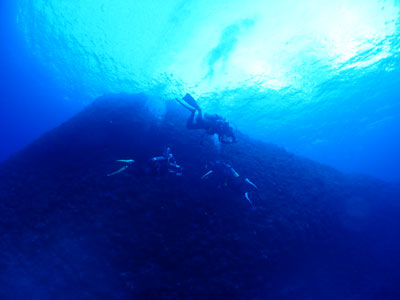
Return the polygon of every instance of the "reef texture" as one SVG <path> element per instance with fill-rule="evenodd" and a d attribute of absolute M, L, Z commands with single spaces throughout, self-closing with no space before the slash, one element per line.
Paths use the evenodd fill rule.
<path fill-rule="evenodd" d="M 175 102 L 167 102 L 165 116 L 161 117 L 154 113 L 145 94 L 102 96 L 78 115 L 45 135 L 0 165 L 0 299 L 400 299 L 400 241 L 400 189 L 398 185 L 382 182 L 369 177 L 343 174 L 333 169 L 294 155 L 276 146 L 252 140 L 238 132 L 238 144 L 220 146 L 200 132 L 184 128 L 189 112 Z M 251 194 L 255 207 L 251 207 L 242 195 L 227 187 L 219 188 L 209 180 L 200 180 L 209 162 L 217 159 L 227 161 L 243 176 L 248 177 L 260 188 Z M 178 163 L 183 166 L 183 177 L 167 174 L 157 176 L 143 171 L 149 158 L 161 154 L 165 146 L 170 146 Z M 111 177 L 106 175 L 122 166 L 114 160 L 130 158 L 137 161 L 124 172 Z"/>

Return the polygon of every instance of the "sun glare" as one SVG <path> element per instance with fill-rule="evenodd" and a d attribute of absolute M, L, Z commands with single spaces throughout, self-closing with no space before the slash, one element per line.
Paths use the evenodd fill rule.
<path fill-rule="evenodd" d="M 112 91 L 134 91 L 140 89 L 151 88 L 152 82 L 165 79 L 164 74 L 169 74 L 184 86 L 200 93 L 207 93 L 236 88 L 248 84 L 255 84 L 261 89 L 278 89 L 290 86 L 302 90 L 327 79 L 326 70 L 331 69 L 333 75 L 341 70 L 353 68 L 365 68 L 391 55 L 389 37 L 396 34 L 399 11 L 394 1 L 363 0 L 351 1 L 325 1 L 310 0 L 303 2 L 288 0 L 271 3 L 259 0 L 250 0 L 245 4 L 241 1 L 205 1 L 201 5 L 195 2 L 163 1 L 140 4 L 119 0 L 112 3 L 106 0 L 92 1 L 21 0 L 19 22 L 28 45 L 45 66 L 49 66 L 58 78 L 68 84 L 75 82 L 77 88 L 91 90 L 94 95 Z M 383 50 L 372 52 L 355 63 L 352 59 L 356 56 L 379 46 Z M 324 76 L 314 75 L 324 68 Z M 84 79 L 75 74 L 86 74 Z M 159 86 L 167 86 L 157 81 Z"/>

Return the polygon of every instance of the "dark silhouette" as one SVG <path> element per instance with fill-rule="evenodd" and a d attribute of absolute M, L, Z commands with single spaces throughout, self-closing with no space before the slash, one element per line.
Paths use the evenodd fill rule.
<path fill-rule="evenodd" d="M 233 128 L 229 124 L 224 118 L 216 114 L 203 114 L 201 109 L 194 98 L 190 94 L 186 94 L 183 98 L 183 102 L 176 98 L 176 100 L 192 112 L 187 122 L 186 127 L 189 129 L 204 129 L 206 133 L 210 135 L 217 134 L 219 139 L 220 143 L 229 144 L 236 143 L 236 139 Z"/>
<path fill-rule="evenodd" d="M 159 176 L 161 175 L 170 173 L 179 176 L 183 175 L 182 174 L 182 166 L 178 165 L 169 147 L 167 147 L 164 151 L 162 156 L 159 156 L 151 158 L 149 162 L 149 167 L 150 165 L 149 171 Z"/>
<path fill-rule="evenodd" d="M 238 174 L 238 173 L 230 164 L 219 161 L 210 164 L 210 170 L 201 177 L 201 179 L 204 179 L 212 177 L 215 181 L 218 188 L 228 187 L 237 192 L 242 194 L 250 204 L 253 208 L 253 203 L 249 196 L 248 192 L 248 188 L 251 187 L 254 189 L 258 190 L 257 186 L 251 181 L 247 178 L 244 178 Z"/>

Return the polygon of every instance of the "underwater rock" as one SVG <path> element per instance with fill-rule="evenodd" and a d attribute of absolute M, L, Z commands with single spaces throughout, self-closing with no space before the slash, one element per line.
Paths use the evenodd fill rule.
<path fill-rule="evenodd" d="M 215 140 L 203 136 L 202 132 L 185 129 L 187 111 L 172 101 L 166 103 L 165 115 L 161 117 L 144 94 L 130 95 L 123 94 L 104 96 L 96 100 L 77 116 L 51 131 L 0 165 L 0 299 L 333 299 L 391 299 L 394 294 L 400 296 L 397 285 L 400 280 L 400 244 L 397 240 L 400 233 L 400 187 L 364 176 L 343 174 L 333 169 L 292 154 L 276 146 L 253 140 L 238 132 L 238 144 L 216 146 Z M 251 179 L 259 188 L 252 194 L 254 208 L 239 194 L 228 188 L 219 188 L 199 178 L 206 172 L 206 165 L 217 159 L 230 162 L 240 174 Z M 168 175 L 155 176 L 144 171 L 149 158 L 160 155 L 166 145 L 171 147 L 176 159 L 183 168 L 183 176 Z M 124 172 L 113 176 L 106 175 L 122 166 L 115 163 L 119 159 L 134 159 L 135 163 Z"/>

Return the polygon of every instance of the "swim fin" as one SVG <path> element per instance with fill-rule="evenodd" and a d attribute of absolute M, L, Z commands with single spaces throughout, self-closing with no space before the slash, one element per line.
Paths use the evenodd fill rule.
<path fill-rule="evenodd" d="M 191 106 L 195 108 L 197 110 L 201 111 L 201 109 L 194 98 L 188 93 L 182 98 L 182 99 Z"/>
<path fill-rule="evenodd" d="M 181 99 L 175 98 L 176 101 L 186 108 L 192 112 L 192 113 L 196 111 L 196 108 L 195 108 L 191 106 L 185 102 L 180 100 Z"/>
<path fill-rule="evenodd" d="M 256 189 L 258 190 L 258 187 L 252 182 L 247 178 L 245 178 L 245 182 L 246 182 L 252 186 Z"/>
<path fill-rule="evenodd" d="M 128 165 L 125 166 L 114 172 L 109 174 L 107 174 L 107 176 L 111 176 L 115 175 L 124 171 L 128 168 Z"/>
<path fill-rule="evenodd" d="M 209 171 L 202 176 L 201 179 L 204 179 L 205 178 L 212 173 L 214 172 L 211 170 Z"/>
<path fill-rule="evenodd" d="M 119 160 L 115 160 L 119 162 L 131 163 L 136 162 L 132 159 L 128 159 L 126 160 L 123 159 Z"/>
<path fill-rule="evenodd" d="M 200 112 L 201 112 L 201 108 L 200 107 L 197 103 L 195 99 L 188 93 L 181 99 L 185 102 L 180 101 L 182 100 L 176 99 L 180 104 L 181 104 L 190 110 L 197 110 Z"/>
<path fill-rule="evenodd" d="M 253 203 L 249 197 L 248 192 L 244 192 L 246 193 L 244 195 L 248 202 L 250 203 L 251 207 L 255 207 L 253 205 Z"/>

